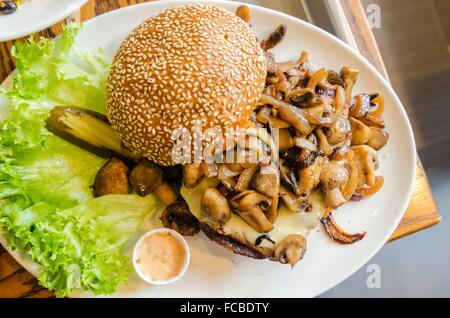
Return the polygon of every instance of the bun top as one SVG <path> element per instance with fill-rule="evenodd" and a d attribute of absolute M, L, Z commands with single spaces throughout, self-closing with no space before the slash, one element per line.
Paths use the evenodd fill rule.
<path fill-rule="evenodd" d="M 249 26 L 233 13 L 216 6 L 196 4 L 181 6 L 169 9 L 140 24 L 121 45 L 114 57 L 107 85 L 107 95 L 108 117 L 114 129 L 119 135 L 125 147 L 137 157 L 144 157 L 158 164 L 167 166 L 175 164 L 171 158 L 172 147 L 176 142 L 170 137 L 175 129 L 184 127 L 193 132 L 193 121 L 201 121 L 202 130 L 212 127 L 221 129 L 250 126 L 249 118 L 259 99 L 264 87 L 267 68 L 263 52 Z"/>

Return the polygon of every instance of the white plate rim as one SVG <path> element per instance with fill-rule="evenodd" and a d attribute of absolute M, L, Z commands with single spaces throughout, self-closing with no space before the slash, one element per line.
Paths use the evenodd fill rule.
<path fill-rule="evenodd" d="M 281 12 L 267 8 L 245 3 L 227 1 L 223 0 L 199 0 L 195 1 L 185 0 L 171 0 L 172 7 L 173 6 L 196 2 L 200 2 L 228 6 L 232 6 L 236 7 L 241 4 L 245 4 L 252 9 L 260 10 L 264 13 L 272 15 L 277 15 L 296 24 L 300 24 L 304 27 L 319 33 L 335 44 L 342 47 L 346 50 L 368 68 L 389 93 L 399 107 L 398 108 L 403 121 L 407 124 L 407 133 L 411 146 L 409 156 L 410 154 L 413 162 L 417 163 L 417 156 L 415 140 L 411 124 L 402 103 L 389 83 L 369 61 L 352 47 L 340 39 L 329 33 L 308 22 Z M 367 263 L 375 256 L 388 240 L 396 229 L 405 213 L 413 191 L 413 184 L 416 174 L 416 164 L 413 164 L 409 174 L 409 180 L 404 181 L 409 185 L 407 193 L 403 201 L 401 210 L 390 227 L 386 232 L 379 244 L 370 252 L 362 262 L 353 265 L 346 275 L 342 275 L 336 279 L 334 283 L 327 288 L 309 296 L 315 297 L 334 287 L 342 282 Z M 162 3 L 167 4 L 168 0 L 160 0 L 150 2 L 132 5 L 111 11 L 84 22 L 85 26 L 103 19 L 108 19 L 113 16 L 119 14 L 123 14 L 127 11 L 134 10 L 136 6 L 145 7 L 159 7 Z M 9 253 L 26 269 L 35 275 L 37 269 L 36 264 L 32 264 L 28 259 L 16 251 L 12 251 L 9 246 L 5 246 L 5 238 L 0 234 L 0 242 Z M 7 82 L 8 78 L 0 85 L 2 86 Z"/>

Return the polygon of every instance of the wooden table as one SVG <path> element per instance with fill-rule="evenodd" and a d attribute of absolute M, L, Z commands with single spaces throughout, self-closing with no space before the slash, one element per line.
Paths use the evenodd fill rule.
<path fill-rule="evenodd" d="M 439 223 L 441 219 L 432 195 L 424 169 L 419 160 L 412 199 L 402 221 L 390 240 L 395 240 Z M 16 262 L 0 245 L 0 297 L 52 297 L 53 293 L 39 286 L 36 279 Z M 388 76 L 376 43 L 365 16 L 363 8 L 359 0 L 340 0 L 342 5 L 359 50 L 381 73 Z M 72 20 L 79 20 L 84 21 L 103 13 L 122 7 L 133 4 L 147 2 L 146 0 L 90 0 L 81 10 L 78 14 L 39 33 L 48 37 L 53 37 L 61 33 L 63 25 Z M 10 51 L 14 41 L 0 43 L 0 84 L 14 68 L 14 63 L 10 55 Z"/>

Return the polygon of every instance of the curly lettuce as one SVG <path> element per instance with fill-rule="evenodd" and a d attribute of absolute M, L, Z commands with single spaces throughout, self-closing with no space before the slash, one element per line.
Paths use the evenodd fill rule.
<path fill-rule="evenodd" d="M 124 246 L 137 231 L 145 216 L 154 210 L 155 202 L 152 196 L 142 198 L 135 195 L 111 195 L 93 199 L 91 186 L 99 168 L 104 164 L 105 160 L 51 134 L 45 127 L 45 121 L 51 108 L 55 105 L 82 107 L 105 114 L 105 85 L 110 63 L 108 59 L 101 51 L 93 52 L 74 44 L 80 25 L 71 24 L 65 29 L 59 40 L 50 40 L 42 38 L 36 42 L 32 37 L 23 43 L 17 43 L 11 51 L 16 59 L 17 72 L 14 76 L 12 89 L 5 93 L 11 107 L 7 117 L 0 126 L 0 230 L 12 248 L 30 256 L 41 268 L 38 278 L 41 285 L 56 292 L 57 297 L 68 296 L 75 287 L 98 294 L 109 294 L 114 292 L 120 283 L 126 283 L 131 270 L 129 258 L 123 255 Z"/>

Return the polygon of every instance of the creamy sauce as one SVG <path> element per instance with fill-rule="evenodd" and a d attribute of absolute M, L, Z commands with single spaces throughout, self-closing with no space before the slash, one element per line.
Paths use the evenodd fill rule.
<path fill-rule="evenodd" d="M 274 229 L 268 233 L 275 243 L 275 245 L 267 240 L 263 240 L 259 246 L 263 247 L 272 248 L 286 236 L 292 234 L 301 234 L 306 237 L 311 230 L 317 227 L 320 221 L 320 217 L 325 208 L 322 196 L 321 191 L 317 191 L 310 196 L 310 203 L 312 207 L 312 211 L 298 213 L 290 211 L 281 203 L 279 214 L 274 224 Z M 194 216 L 201 220 L 202 216 L 200 206 L 202 196 L 206 189 L 217 184 L 217 179 L 212 179 L 204 178 L 200 184 L 194 188 L 189 189 L 182 186 L 181 190 L 181 194 L 186 201 L 190 209 Z M 238 233 L 251 244 L 255 244 L 257 238 L 262 235 L 250 226 L 239 216 L 233 213 L 229 221 L 221 227 L 226 234 Z"/>
<path fill-rule="evenodd" d="M 182 243 L 176 238 L 169 233 L 155 233 L 144 238 L 139 247 L 136 263 L 147 277 L 157 281 L 162 280 L 168 280 L 177 276 L 182 271 L 186 257 L 186 252 Z"/>

